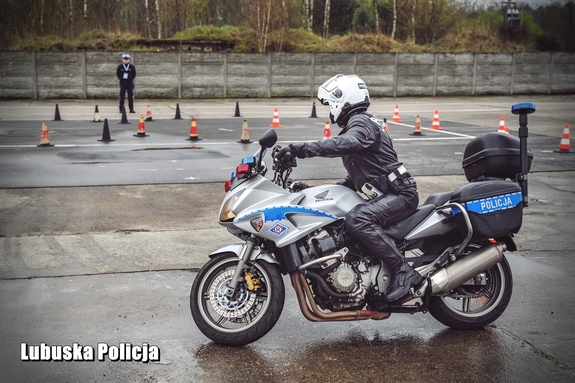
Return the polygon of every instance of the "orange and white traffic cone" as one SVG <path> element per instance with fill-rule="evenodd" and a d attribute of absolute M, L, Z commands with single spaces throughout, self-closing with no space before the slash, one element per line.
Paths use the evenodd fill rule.
<path fill-rule="evenodd" d="M 52 147 L 55 145 L 51 145 L 47 125 L 44 121 L 42 124 L 41 131 L 41 141 L 39 145 L 36 146 L 40 147 Z"/>
<path fill-rule="evenodd" d="M 439 116 L 438 110 L 435 110 L 432 123 L 431 130 L 443 130 L 440 125 Z"/>
<path fill-rule="evenodd" d="M 153 121 L 151 109 L 150 105 L 147 105 L 146 119 L 144 120 L 149 121 Z"/>
<path fill-rule="evenodd" d="M 238 143 L 247 144 L 252 142 L 249 137 L 248 125 L 247 120 L 245 120 L 243 121 L 241 137 L 240 141 L 238 141 Z"/>
<path fill-rule="evenodd" d="M 147 137 L 150 136 L 146 134 L 146 131 L 144 121 L 144 117 L 142 116 L 140 116 L 140 118 L 138 126 L 137 134 L 133 135 L 136 137 Z"/>
<path fill-rule="evenodd" d="M 330 125 L 330 121 L 326 121 L 324 126 L 323 139 L 323 140 L 330 139 L 332 138 L 331 133 Z"/>
<path fill-rule="evenodd" d="M 554 152 L 561 153 L 573 153 L 570 149 L 570 135 L 569 130 L 570 126 L 567 122 L 564 127 L 564 129 L 560 143 L 559 148 L 560 149 Z"/>
<path fill-rule="evenodd" d="M 281 127 L 282 125 L 280 124 L 278 108 L 275 108 L 274 111 L 272 123 L 270 126 L 271 127 Z"/>
<path fill-rule="evenodd" d="M 506 128 L 505 124 L 505 120 L 504 116 L 501 116 L 499 125 L 498 130 L 499 133 L 509 134 L 509 130 Z"/>
<path fill-rule="evenodd" d="M 199 138 L 197 127 L 197 123 L 195 118 L 193 117 L 192 116 L 191 122 L 189 138 L 185 139 L 191 141 L 196 141 L 201 140 L 203 139 Z"/>
<path fill-rule="evenodd" d="M 421 122 L 420 117 L 418 114 L 416 117 L 413 133 L 409 134 L 415 136 L 422 136 L 424 135 L 421 130 Z"/>
<path fill-rule="evenodd" d="M 392 122 L 396 122 L 400 123 L 403 121 L 400 118 L 399 113 L 399 109 L 398 105 L 395 105 L 394 113 L 392 118 Z"/>

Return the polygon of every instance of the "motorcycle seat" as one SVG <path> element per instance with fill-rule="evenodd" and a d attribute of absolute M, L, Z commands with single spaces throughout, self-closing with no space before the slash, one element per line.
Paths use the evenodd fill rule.
<path fill-rule="evenodd" d="M 440 206 L 446 203 L 451 199 L 453 192 L 442 192 L 440 193 L 436 193 L 429 196 L 422 205 L 429 205 Z"/>
<path fill-rule="evenodd" d="M 419 206 L 415 212 L 411 216 L 400 222 L 389 226 L 384 228 L 384 232 L 390 237 L 395 240 L 399 240 L 404 238 L 408 234 L 423 221 L 426 217 L 430 215 L 435 208 L 435 204 L 424 204 Z"/>

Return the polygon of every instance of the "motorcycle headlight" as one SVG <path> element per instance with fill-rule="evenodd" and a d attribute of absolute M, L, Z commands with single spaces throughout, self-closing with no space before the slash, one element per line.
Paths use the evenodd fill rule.
<path fill-rule="evenodd" d="M 227 200 L 221 209 L 219 219 L 220 222 L 228 222 L 232 221 L 236 216 L 233 210 L 238 200 L 245 190 L 244 189 L 234 195 Z"/>

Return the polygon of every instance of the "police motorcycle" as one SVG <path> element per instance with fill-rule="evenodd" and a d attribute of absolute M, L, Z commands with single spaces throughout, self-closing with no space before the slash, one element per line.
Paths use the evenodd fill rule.
<path fill-rule="evenodd" d="M 194 280 L 190 296 L 191 315 L 201 332 L 215 343 L 237 346 L 248 344 L 261 338 L 274 327 L 283 309 L 285 290 L 282 274 L 289 276 L 303 316 L 313 322 L 368 320 L 384 320 L 397 313 L 429 313 L 437 320 L 450 328 L 472 330 L 489 325 L 503 313 L 511 299 L 513 284 L 512 273 L 504 252 L 517 250 L 512 236 L 520 231 L 524 209 L 527 205 L 527 176 L 533 157 L 527 146 L 527 115 L 536 111 L 533 103 L 521 103 L 512 106 L 512 113 L 519 115 L 519 138 L 497 132 L 483 134 L 470 141 L 464 151 L 463 169 L 469 182 L 454 191 L 433 194 L 407 219 L 385 229 L 406 259 L 425 280 L 396 302 L 387 302 L 383 296 L 390 282 L 391 270 L 345 233 L 344 217 L 351 208 L 369 198 L 372 190 L 363 195 L 341 185 L 325 185 L 303 188 L 289 177 L 296 164 L 295 157 L 273 163 L 274 179 L 266 179 L 267 168 L 263 160 L 267 150 L 273 148 L 272 157 L 279 149 L 276 132 L 270 129 L 259 141 L 261 147 L 253 157 L 245 157 L 225 185 L 226 193 L 219 212 L 218 222 L 243 242 L 226 246 L 213 252 Z"/>

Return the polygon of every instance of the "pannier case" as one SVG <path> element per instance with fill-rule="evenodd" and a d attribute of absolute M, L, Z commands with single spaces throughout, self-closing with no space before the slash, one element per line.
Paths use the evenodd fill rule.
<path fill-rule="evenodd" d="M 515 180 L 516 175 L 521 172 L 520 161 L 520 141 L 517 137 L 507 134 L 496 132 L 489 132 L 481 135 L 475 138 L 468 143 L 464 151 L 464 155 L 462 166 L 467 180 L 471 182 L 481 177 L 492 178 L 498 178 Z M 527 167 L 529 172 L 533 158 L 532 152 L 528 149 L 527 158 Z"/>
<path fill-rule="evenodd" d="M 522 195 L 520 186 L 514 182 L 501 180 L 491 180 L 493 181 L 474 182 L 462 186 L 453 193 L 451 201 L 461 204 L 467 211 L 473 227 L 473 239 L 480 240 L 499 237 L 518 232 L 522 224 L 523 210 Z M 452 209 L 462 234 L 467 236 L 467 228 L 462 213 L 457 209 Z"/>

